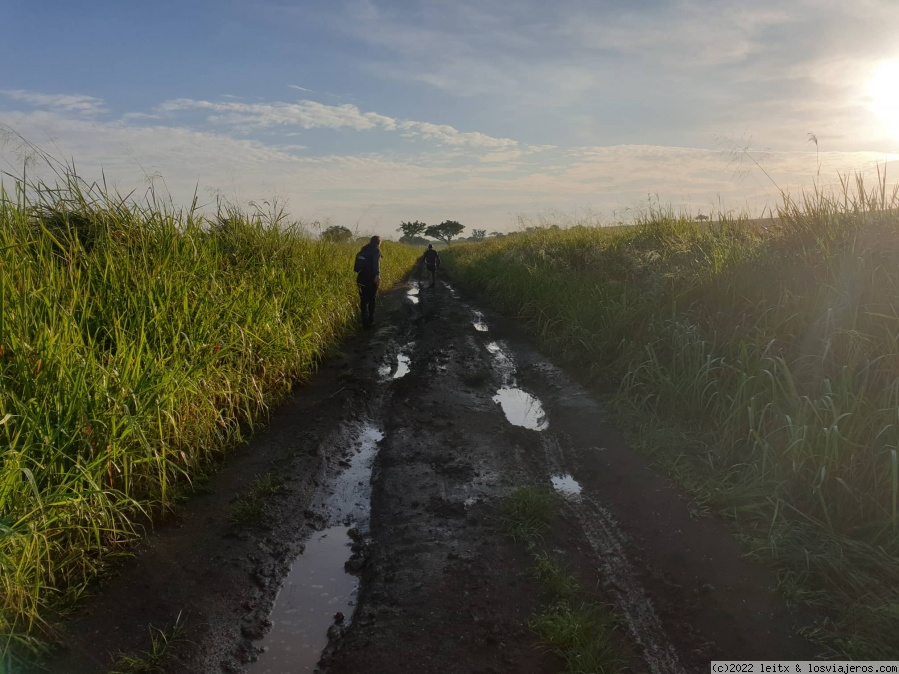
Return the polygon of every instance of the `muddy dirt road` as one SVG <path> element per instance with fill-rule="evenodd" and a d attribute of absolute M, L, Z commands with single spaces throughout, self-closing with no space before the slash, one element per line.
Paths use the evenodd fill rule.
<path fill-rule="evenodd" d="M 627 669 L 655 674 L 707 671 L 709 659 L 812 659 L 818 650 L 795 634 L 811 618 L 791 612 L 771 590 L 775 582 L 765 569 L 743 558 L 723 523 L 692 516 L 687 500 L 628 447 L 594 397 L 539 354 L 512 322 L 479 310 L 443 280 L 433 290 L 412 281 L 384 298 L 375 327 L 356 337 L 272 417 L 269 427 L 258 434 L 142 545 L 66 626 L 65 645 L 47 667 L 54 672 L 124 671 L 129 656 L 170 672 L 382 672 L 386 673 L 559 672 L 563 663 L 541 650 L 527 624 L 547 597 L 529 572 L 534 562 L 524 546 L 506 537 L 499 501 L 517 487 L 534 486 L 557 491 L 564 504 L 544 541 L 598 601 L 610 604 L 619 618 L 619 642 Z M 154 655 L 150 636 L 171 644 Z"/>

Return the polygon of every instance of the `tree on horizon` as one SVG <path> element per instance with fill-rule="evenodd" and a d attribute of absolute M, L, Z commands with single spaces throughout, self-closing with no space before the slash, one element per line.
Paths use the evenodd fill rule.
<path fill-rule="evenodd" d="M 429 237 L 443 241 L 449 246 L 453 237 L 457 237 L 465 228 L 458 221 L 448 220 L 436 225 L 429 226 L 424 230 L 424 234 Z"/>
<path fill-rule="evenodd" d="M 351 241 L 354 235 L 352 231 L 346 227 L 337 225 L 333 225 L 322 231 L 320 236 L 322 240 L 338 243 L 345 243 Z"/>
<path fill-rule="evenodd" d="M 401 222 L 400 226 L 396 229 L 403 232 L 403 237 L 412 240 L 420 236 L 429 227 L 423 222 L 416 221 L 410 222 Z"/>

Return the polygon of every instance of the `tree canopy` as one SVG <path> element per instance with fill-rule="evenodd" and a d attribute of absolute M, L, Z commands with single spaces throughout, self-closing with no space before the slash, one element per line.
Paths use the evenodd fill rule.
<path fill-rule="evenodd" d="M 424 230 L 424 234 L 429 237 L 443 241 L 449 245 L 452 239 L 460 234 L 464 230 L 464 226 L 456 221 L 448 220 L 436 225 L 429 226 Z"/>
<path fill-rule="evenodd" d="M 416 221 L 412 222 L 401 222 L 401 226 L 396 229 L 403 232 L 403 238 L 410 239 L 414 239 L 424 233 L 428 226 L 423 222 Z"/>
<path fill-rule="evenodd" d="M 325 229 L 321 234 L 321 239 L 327 241 L 338 243 L 345 243 L 351 241 L 354 235 L 352 231 L 346 227 L 337 225 L 333 225 Z"/>

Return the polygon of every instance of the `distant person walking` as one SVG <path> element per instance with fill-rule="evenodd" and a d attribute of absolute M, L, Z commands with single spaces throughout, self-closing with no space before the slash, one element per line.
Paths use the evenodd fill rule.
<path fill-rule="evenodd" d="M 360 310 L 363 327 L 368 328 L 373 324 L 376 296 L 380 281 L 381 238 L 376 235 L 371 237 L 370 242 L 361 248 L 355 259 L 354 270 L 357 274 L 357 284 L 360 295 Z"/>
<path fill-rule="evenodd" d="M 436 279 L 436 269 L 441 266 L 439 255 L 436 250 L 433 249 L 433 245 L 429 243 L 428 247 L 423 256 L 423 260 L 429 273 L 430 279 L 430 287 L 434 288 Z"/>

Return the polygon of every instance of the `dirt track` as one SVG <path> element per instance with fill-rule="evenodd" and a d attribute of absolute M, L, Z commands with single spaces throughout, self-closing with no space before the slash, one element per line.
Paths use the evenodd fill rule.
<path fill-rule="evenodd" d="M 558 672 L 561 662 L 539 650 L 526 624 L 542 602 L 541 590 L 528 574 L 529 553 L 506 537 L 499 516 L 499 499 L 521 485 L 556 488 L 566 503 L 546 539 L 546 549 L 557 550 L 597 600 L 611 603 L 621 618 L 621 639 L 631 670 L 656 674 L 707 670 L 709 659 L 812 659 L 817 650 L 794 633 L 809 618 L 795 615 L 770 590 L 775 581 L 762 567 L 743 559 L 722 522 L 692 516 L 686 500 L 627 447 L 594 397 L 538 354 L 511 321 L 477 311 L 443 281 L 434 290 L 406 285 L 383 302 L 375 328 L 358 336 L 272 417 L 271 423 L 167 523 L 158 529 L 66 629 L 69 644 L 47 668 L 55 673 L 108 671 L 110 651 L 139 652 L 149 649 L 148 626 L 165 627 L 182 615 L 183 636 L 161 665 L 170 672 L 310 672 L 328 633 L 331 637 L 322 665 L 329 672 Z M 255 477 L 269 473 L 284 480 L 269 500 L 262 525 L 232 524 L 235 495 L 246 493 Z M 349 565 L 362 581 L 349 607 L 339 609 L 353 583 L 341 569 L 352 541 L 355 554 Z M 287 633 L 297 609 L 318 600 L 316 621 Z M 306 571 L 308 582 L 287 575 L 296 556 L 305 549 L 293 569 L 320 558 L 324 566 Z M 317 598 L 298 599 L 306 587 L 324 587 Z M 282 584 L 285 588 L 271 618 L 271 608 Z M 346 618 L 329 627 L 338 609 Z"/>

